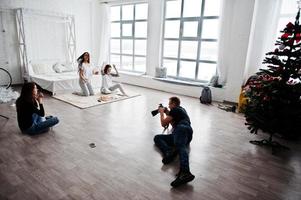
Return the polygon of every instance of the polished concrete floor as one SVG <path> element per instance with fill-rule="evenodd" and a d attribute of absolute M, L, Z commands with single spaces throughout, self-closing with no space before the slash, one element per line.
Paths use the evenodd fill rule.
<path fill-rule="evenodd" d="M 58 116 L 60 120 L 60 124 L 52 129 L 48 134 L 32 137 L 21 135 L 17 125 L 15 107 L 10 104 L 0 104 L 0 113 L 9 116 L 9 120 L 0 117 L 0 199 L 44 199 L 113 199 L 151 199 L 166 200 L 171 199 L 220 200 L 266 199 L 275 200 L 280 199 L 301 200 L 301 146 L 299 142 L 278 141 L 290 147 L 291 151 L 282 151 L 273 156 L 270 149 L 249 144 L 249 140 L 266 138 L 266 134 L 262 133 L 255 135 L 250 134 L 244 124 L 244 119 L 243 115 L 223 111 L 214 106 L 208 106 L 200 104 L 198 99 L 181 96 L 182 104 L 190 114 L 194 131 L 194 137 L 190 147 L 190 157 L 191 171 L 196 177 L 193 182 L 175 189 L 171 188 L 170 184 L 178 170 L 178 161 L 166 166 L 162 165 L 161 156 L 153 144 L 153 137 L 162 131 L 159 122 L 159 116 L 152 117 L 150 111 L 156 108 L 159 103 L 167 104 L 169 98 L 173 94 L 132 86 L 125 87 L 137 91 L 141 96 L 126 100 L 94 107 L 82 110 L 48 96 L 44 104 L 47 114 Z M 95 143 L 95 148 L 90 148 L 89 143 Z"/>

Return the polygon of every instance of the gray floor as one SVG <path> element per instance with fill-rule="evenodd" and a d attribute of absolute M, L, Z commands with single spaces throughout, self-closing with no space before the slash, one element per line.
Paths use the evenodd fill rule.
<path fill-rule="evenodd" d="M 0 199 L 115 199 L 194 199 L 198 200 L 223 199 L 235 200 L 240 199 L 288 199 L 301 200 L 301 154 L 300 142 L 293 142 L 279 141 L 292 149 L 272 156 L 270 149 L 251 145 L 248 140 L 265 138 L 267 134 L 251 135 L 245 126 L 243 115 L 226 112 L 214 106 L 208 106 L 200 104 L 197 98 L 181 97 L 182 104 L 190 114 L 194 130 L 194 136 L 191 146 L 190 159 L 192 173 L 196 175 L 195 180 L 189 184 L 173 190 L 169 184 L 174 178 L 178 170 L 178 161 L 170 165 L 163 166 L 161 162 L 161 156 L 153 144 L 153 137 L 162 131 L 158 116 L 153 118 L 149 113 L 160 103 L 167 105 L 168 99 L 173 94 L 142 88 L 125 85 L 126 87 L 139 92 L 142 96 L 126 100 L 94 107 L 82 110 L 50 97 L 45 98 L 45 107 L 47 114 L 59 116 L 60 122 L 50 133 L 35 137 L 21 135 L 17 125 L 15 107 L 5 104 L 0 105 L 0 114 L 5 114 L 11 118 L 7 121 L 0 117 Z M 95 148 L 88 147 L 91 142 L 96 144 Z"/>

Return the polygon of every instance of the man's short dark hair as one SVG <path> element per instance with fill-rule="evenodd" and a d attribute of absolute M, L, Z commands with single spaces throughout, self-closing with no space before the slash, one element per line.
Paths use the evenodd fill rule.
<path fill-rule="evenodd" d="M 173 102 L 176 106 L 180 106 L 180 99 L 177 97 L 170 97 L 169 99 L 172 104 Z"/>

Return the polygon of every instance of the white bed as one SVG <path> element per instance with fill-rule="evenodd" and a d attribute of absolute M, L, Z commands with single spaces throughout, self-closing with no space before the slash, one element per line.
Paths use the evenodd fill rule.
<path fill-rule="evenodd" d="M 51 61 L 31 61 L 29 65 L 29 72 L 30 80 L 35 82 L 39 85 L 44 89 L 50 92 L 54 95 L 59 94 L 70 92 L 79 91 L 81 90 L 79 84 L 79 77 L 78 72 L 76 67 L 72 67 L 74 68 L 69 70 L 58 73 L 53 70 L 53 65 L 59 62 Z M 101 84 L 101 75 L 93 75 L 92 82 L 93 87 L 95 91 L 100 90 Z"/>

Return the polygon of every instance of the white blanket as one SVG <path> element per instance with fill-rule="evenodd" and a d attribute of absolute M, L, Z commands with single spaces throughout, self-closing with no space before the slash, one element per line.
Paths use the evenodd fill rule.
<path fill-rule="evenodd" d="M 57 73 L 33 75 L 31 76 L 31 80 L 35 82 L 39 85 L 44 89 L 53 93 L 53 95 L 63 93 L 76 91 L 80 90 L 79 81 L 79 76 L 77 71 L 72 71 L 74 72 L 69 72 Z M 94 88 L 100 88 L 101 86 L 101 75 L 93 75 L 92 82 L 93 89 Z"/>

